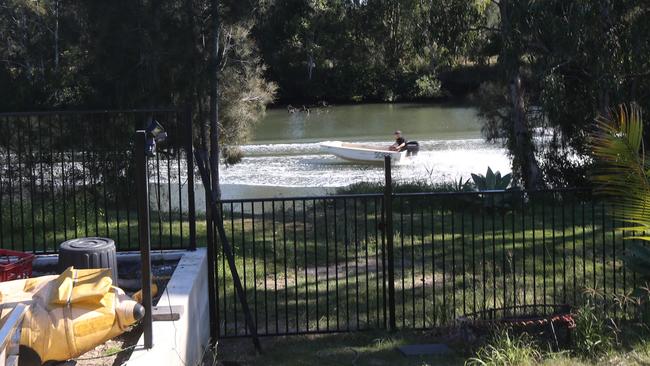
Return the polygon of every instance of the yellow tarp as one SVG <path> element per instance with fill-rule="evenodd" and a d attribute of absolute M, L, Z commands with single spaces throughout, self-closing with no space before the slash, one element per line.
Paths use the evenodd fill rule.
<path fill-rule="evenodd" d="M 16 303 L 26 303 L 31 304 L 22 323 L 21 344 L 34 350 L 40 357 L 42 361 L 62 361 L 76 357 L 114 337 L 122 333 L 136 322 L 134 308 L 139 305 L 120 289 L 112 285 L 110 269 L 91 269 L 77 270 L 71 267 L 58 276 L 46 276 L 30 279 L 18 280 L 0 283 L 0 304 L 2 308 L 2 321 Z"/>

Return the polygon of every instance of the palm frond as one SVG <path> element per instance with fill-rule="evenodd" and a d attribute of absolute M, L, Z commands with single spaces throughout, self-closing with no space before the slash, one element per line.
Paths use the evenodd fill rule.
<path fill-rule="evenodd" d="M 647 174 L 648 170 L 643 143 L 643 121 L 641 108 L 634 103 L 628 106 L 620 105 L 617 111 L 612 111 L 608 116 L 600 116 L 596 119 L 595 130 L 592 135 L 591 146 L 597 165 L 593 179 L 598 185 L 597 192 L 612 198 L 616 205 L 615 217 L 625 223 L 632 224 L 637 232 L 645 231 L 650 232 L 650 185 Z M 639 236 L 640 239 L 647 240 L 647 236 Z M 632 231 L 631 228 L 623 228 L 627 231 Z"/>

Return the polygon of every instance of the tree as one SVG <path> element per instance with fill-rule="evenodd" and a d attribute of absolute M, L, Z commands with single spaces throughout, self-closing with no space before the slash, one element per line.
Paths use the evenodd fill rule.
<path fill-rule="evenodd" d="M 192 105 L 202 145 L 209 149 L 208 128 L 210 101 L 210 75 L 216 75 L 224 81 L 219 89 L 220 115 L 218 130 L 225 145 L 235 146 L 246 141 L 255 122 L 260 120 L 266 105 L 274 99 L 275 87 L 264 79 L 265 68 L 251 34 L 257 3 L 253 2 L 229 0 L 220 2 L 219 18 L 210 15 L 210 0 L 150 0 L 101 2 L 81 2 L 9 0 L 0 4 L 0 32 L 7 37 L 0 45 L 0 109 L 7 110 L 81 108 L 130 108 Z M 216 62 L 209 67 L 211 44 L 206 42 L 214 33 L 218 39 Z M 211 20 L 220 20 L 216 25 Z"/>
<path fill-rule="evenodd" d="M 220 33 L 219 10 L 219 0 L 212 0 L 210 5 L 212 30 L 211 35 L 211 46 L 208 69 L 210 82 L 209 102 L 210 124 L 209 134 L 210 142 L 210 158 L 211 188 L 214 196 L 213 200 L 219 199 L 221 196 L 219 176 L 219 128 L 218 124 L 219 120 L 219 77 L 218 73 L 219 69 L 219 39 Z"/>
<path fill-rule="evenodd" d="M 502 73 L 519 71 L 525 96 L 524 103 L 531 143 L 522 145 L 516 142 L 513 124 L 508 122 L 512 115 L 512 98 L 506 98 L 510 77 L 503 77 L 499 83 L 484 85 L 481 91 L 482 112 L 486 117 L 485 131 L 488 139 L 502 139 L 513 157 L 513 168 L 525 181 L 527 175 L 519 161 L 532 161 L 531 155 L 539 162 L 541 174 L 547 184 L 555 186 L 582 186 L 588 183 L 586 177 L 592 160 L 587 142 L 588 131 L 594 117 L 614 104 L 628 100 L 647 101 L 650 82 L 647 76 L 648 59 L 642 56 L 650 51 L 648 41 L 641 41 L 650 29 L 644 20 L 650 13 L 650 9 L 647 4 L 635 1 L 567 2 L 563 1 L 501 1 L 496 4 L 502 9 L 507 2 L 510 9 L 508 21 L 515 32 L 501 31 L 497 33 L 502 50 L 500 54 L 509 56 L 510 62 L 500 56 L 498 63 Z M 503 14 L 500 14 L 500 25 L 504 24 Z M 518 67 L 511 66 L 517 61 Z"/>
<path fill-rule="evenodd" d="M 499 11 L 498 23 L 490 29 L 501 39 L 501 48 L 497 62 L 500 79 L 497 83 L 485 84 L 480 92 L 487 97 L 483 99 L 479 109 L 486 122 L 483 130 L 488 140 L 503 140 L 512 157 L 513 172 L 516 179 L 522 181 L 524 188 L 533 190 L 541 188 L 543 184 L 531 128 L 532 112 L 530 106 L 530 102 L 523 84 L 522 70 L 525 66 L 523 58 L 528 51 L 528 45 L 522 28 L 528 15 L 529 5 L 527 1 L 518 2 L 507 0 L 500 0 L 496 5 Z"/>
<path fill-rule="evenodd" d="M 432 61 L 435 50 L 430 41 L 429 14 L 432 3 L 412 0 L 405 1 L 383 0 L 355 1 L 329 0 L 324 1 L 304 0 L 270 0 L 260 7 L 253 32 L 265 61 L 269 65 L 268 78 L 277 82 L 281 99 L 289 103 L 306 101 L 311 102 L 323 99 L 339 101 L 383 100 L 387 101 L 437 97 L 441 95 L 437 82 L 436 65 Z"/>

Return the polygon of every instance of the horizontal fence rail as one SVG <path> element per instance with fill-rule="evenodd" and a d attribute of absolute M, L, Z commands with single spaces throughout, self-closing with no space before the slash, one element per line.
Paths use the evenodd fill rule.
<path fill-rule="evenodd" d="M 221 201 L 225 227 L 236 256 L 238 269 L 260 335 L 275 335 L 334 332 L 388 327 L 388 266 L 393 266 L 397 328 L 424 329 L 449 325 L 464 316 L 482 319 L 527 314 L 541 314 L 555 307 L 564 305 L 579 306 L 588 300 L 587 291 L 606 298 L 627 294 L 639 284 L 634 274 L 626 271 L 621 258 L 626 244 L 611 217 L 614 208 L 593 197 L 589 190 L 567 190 L 401 194 L 392 195 L 394 262 L 387 263 L 383 195 L 358 195 Z M 216 259 L 218 316 L 221 337 L 246 336 L 247 332 L 244 316 L 236 299 L 231 277 L 221 252 Z"/>
<path fill-rule="evenodd" d="M 104 236 L 114 239 L 118 250 L 138 249 L 137 216 L 132 151 L 134 130 L 145 127 L 151 118 L 158 120 L 169 133 L 169 141 L 158 146 L 158 154 L 150 162 L 150 203 L 152 210 L 152 249 L 187 248 L 195 238 L 189 238 L 190 226 L 194 225 L 194 208 L 189 195 L 193 194 L 192 181 L 188 177 L 187 149 L 191 147 L 190 112 L 173 109 L 148 109 L 144 110 L 0 113 L 0 125 L 6 133 L 0 136 L 0 247 L 37 253 L 54 253 L 62 241 L 83 236 Z"/>

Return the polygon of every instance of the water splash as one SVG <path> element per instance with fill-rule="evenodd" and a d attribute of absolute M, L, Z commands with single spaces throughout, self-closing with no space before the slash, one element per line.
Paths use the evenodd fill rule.
<path fill-rule="evenodd" d="M 246 156 L 239 164 L 229 167 L 222 167 L 222 184 L 232 184 L 289 187 L 342 187 L 358 182 L 370 182 L 383 180 L 383 169 L 381 165 L 362 164 L 349 162 L 321 152 L 318 143 L 301 143 L 297 144 L 269 144 L 247 145 L 242 148 Z M 481 139 L 462 139 L 458 140 L 428 140 L 420 141 L 421 149 L 420 154 L 412 160 L 398 163 L 394 167 L 393 172 L 395 181 L 425 180 L 432 183 L 448 182 L 462 177 L 469 178 L 471 173 L 484 173 L 488 166 L 505 174 L 510 171 L 510 160 L 502 147 L 486 143 Z M 385 145 L 391 144 L 386 140 Z"/>

